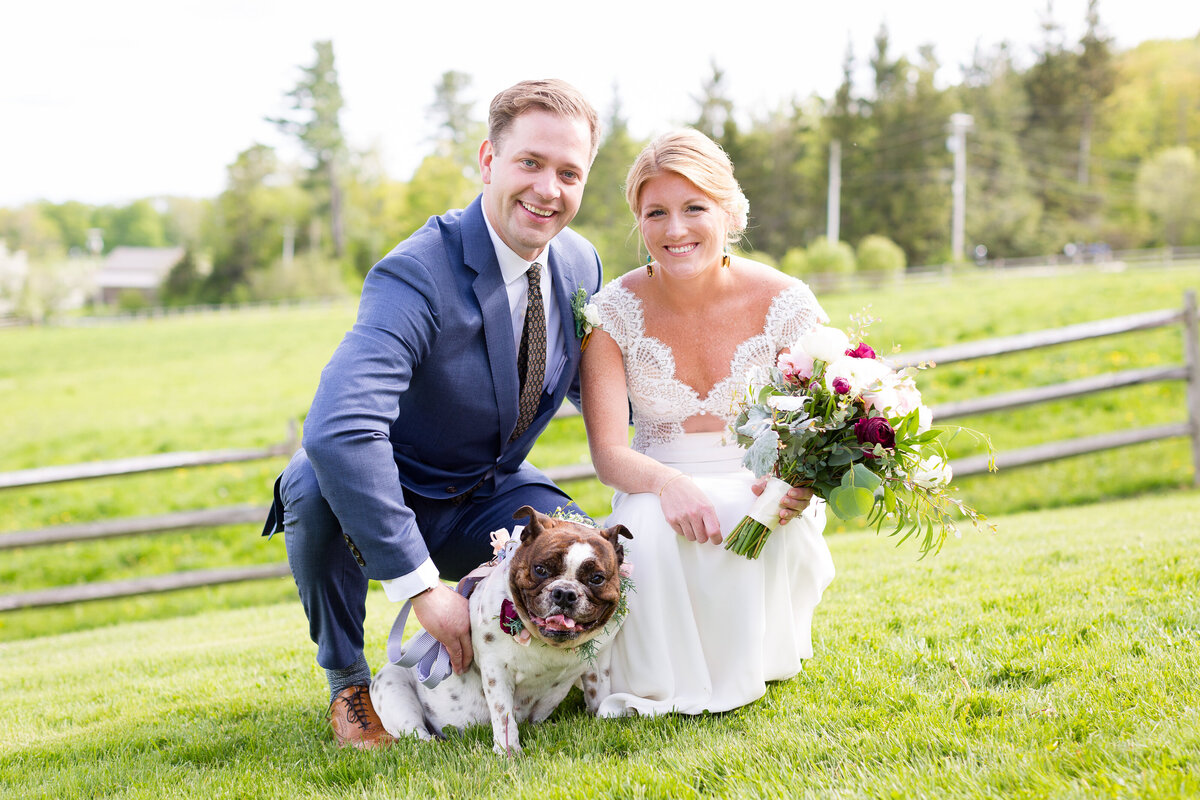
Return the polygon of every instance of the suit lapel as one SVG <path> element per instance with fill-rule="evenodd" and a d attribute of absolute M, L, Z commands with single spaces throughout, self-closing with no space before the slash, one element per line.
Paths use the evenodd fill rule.
<path fill-rule="evenodd" d="M 506 289 L 493 246 L 484 221 L 481 202 L 479 197 L 464 211 L 462 229 L 465 265 L 476 272 L 473 289 L 482 313 L 483 329 L 503 440 L 507 440 L 515 426 L 518 413 L 518 399 L 519 391 L 514 336 Z"/>

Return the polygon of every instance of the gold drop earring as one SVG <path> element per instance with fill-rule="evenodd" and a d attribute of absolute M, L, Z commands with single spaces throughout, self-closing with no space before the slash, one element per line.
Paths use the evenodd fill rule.
<path fill-rule="evenodd" d="M 731 261 L 731 257 L 729 251 L 724 251 L 721 261 L 721 266 L 724 268 L 729 268 Z"/>
<path fill-rule="evenodd" d="M 652 256 L 648 254 L 646 262 L 646 270 L 648 277 L 654 277 L 653 260 Z"/>

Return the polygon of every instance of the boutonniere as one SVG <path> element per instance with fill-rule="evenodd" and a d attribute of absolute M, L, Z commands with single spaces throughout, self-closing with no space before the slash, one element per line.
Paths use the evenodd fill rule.
<path fill-rule="evenodd" d="M 598 307 L 593 303 L 589 302 L 587 292 L 583 287 L 579 287 L 570 299 L 574 318 L 576 336 L 580 339 L 581 351 L 585 349 L 594 329 L 602 328 Z"/>

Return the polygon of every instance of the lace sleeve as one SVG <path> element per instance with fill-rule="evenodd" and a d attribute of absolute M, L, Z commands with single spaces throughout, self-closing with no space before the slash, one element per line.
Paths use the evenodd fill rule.
<path fill-rule="evenodd" d="M 606 286 L 592 297 L 600 313 L 602 329 L 612 337 L 622 352 L 626 353 L 641 329 L 641 308 L 635 297 L 618 282 L 614 281 Z"/>
<path fill-rule="evenodd" d="M 817 325 L 829 323 L 829 317 L 806 284 L 797 281 L 796 284 L 779 294 L 773 302 L 768 313 L 766 329 L 778 350 L 789 347 L 802 335 Z"/>

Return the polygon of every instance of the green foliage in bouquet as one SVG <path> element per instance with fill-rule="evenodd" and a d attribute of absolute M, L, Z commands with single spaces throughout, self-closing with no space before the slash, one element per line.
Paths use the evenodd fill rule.
<path fill-rule="evenodd" d="M 806 486 L 826 502 L 829 511 L 845 521 L 864 517 L 879 532 L 889 525 L 902 542 L 916 535 L 922 555 L 939 550 L 948 532 L 957 533 L 956 518 L 962 515 L 976 525 L 987 519 L 956 497 L 949 485 L 952 476 L 944 443 L 962 431 L 977 437 L 993 452 L 987 436 L 957 426 L 933 427 L 915 384 L 916 368 L 895 371 L 862 341 L 852 349 L 848 335 L 836 329 L 820 326 L 796 342 L 776 363 L 753 377 L 733 426 L 740 445 L 747 449 L 743 464 L 759 477 L 772 476 L 791 486 Z M 778 518 L 777 507 L 762 513 L 750 512 L 731 533 L 725 548 L 751 558 L 758 556 Z"/>

